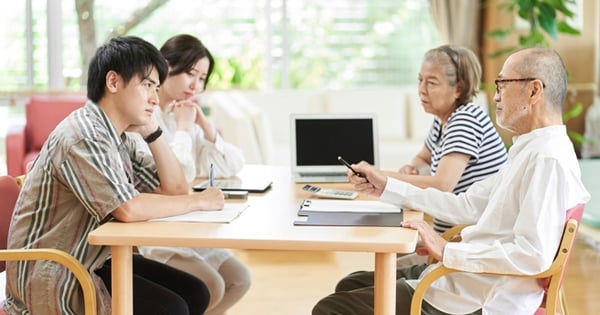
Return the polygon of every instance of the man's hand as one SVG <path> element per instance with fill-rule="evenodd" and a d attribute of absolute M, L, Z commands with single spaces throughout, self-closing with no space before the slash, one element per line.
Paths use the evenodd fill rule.
<path fill-rule="evenodd" d="M 387 176 L 365 161 L 361 161 L 360 163 L 351 165 L 353 169 L 362 176 L 357 176 L 352 170 L 348 170 L 347 173 L 349 182 L 355 185 L 355 189 L 362 193 L 370 195 L 379 196 L 382 194 L 384 188 L 387 183 Z"/>
<path fill-rule="evenodd" d="M 428 255 L 439 261 L 442 261 L 443 254 L 445 246 L 448 242 L 437 233 L 433 229 L 429 224 L 424 221 L 416 220 L 408 221 L 402 222 L 402 227 L 414 229 L 418 231 L 423 247 L 417 248 L 416 253 L 423 256 Z"/>
<path fill-rule="evenodd" d="M 130 125 L 125 131 L 139 133 L 144 139 L 149 135 L 156 131 L 159 126 L 155 119 L 152 117 L 149 121 L 148 123 L 141 125 Z"/>
<path fill-rule="evenodd" d="M 220 188 L 214 187 L 209 187 L 201 192 L 194 192 L 193 195 L 197 195 L 198 198 L 201 199 L 201 205 L 200 209 L 205 210 L 219 210 L 223 209 L 224 205 L 224 194 Z"/>

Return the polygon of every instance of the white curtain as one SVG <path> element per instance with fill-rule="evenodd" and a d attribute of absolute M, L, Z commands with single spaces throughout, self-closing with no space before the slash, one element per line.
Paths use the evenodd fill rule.
<path fill-rule="evenodd" d="M 480 33 L 480 24 L 481 0 L 430 0 L 431 13 L 436 25 L 443 43 L 448 44 L 454 44 L 464 46 L 469 48 L 477 54 L 481 51 L 478 38 Z"/>

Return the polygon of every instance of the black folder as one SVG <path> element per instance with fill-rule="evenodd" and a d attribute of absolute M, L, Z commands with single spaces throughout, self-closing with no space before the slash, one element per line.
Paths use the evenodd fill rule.
<path fill-rule="evenodd" d="M 382 226 L 399 227 L 403 219 L 402 210 L 392 205 L 384 205 L 383 203 L 366 201 L 342 200 L 314 200 L 308 199 L 303 201 L 298 212 L 299 217 L 294 221 L 294 225 L 303 226 Z M 377 209 L 381 206 L 381 212 Z"/>
<path fill-rule="evenodd" d="M 302 218 L 294 221 L 294 225 L 303 226 L 384 226 L 399 227 L 403 219 L 402 213 L 379 213 L 335 212 L 315 212 L 299 217 Z"/>

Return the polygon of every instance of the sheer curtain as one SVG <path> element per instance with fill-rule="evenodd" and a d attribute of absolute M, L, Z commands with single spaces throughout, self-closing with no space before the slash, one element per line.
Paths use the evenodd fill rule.
<path fill-rule="evenodd" d="M 480 54 L 480 41 L 479 43 L 480 28 L 481 0 L 429 0 L 432 15 L 443 43 L 454 44 L 467 47 L 477 54 Z"/>

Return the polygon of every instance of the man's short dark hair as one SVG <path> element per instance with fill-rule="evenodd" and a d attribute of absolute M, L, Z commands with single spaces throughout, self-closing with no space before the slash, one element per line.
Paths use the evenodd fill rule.
<path fill-rule="evenodd" d="M 123 36 L 111 39 L 105 44 L 99 47 L 90 62 L 88 70 L 87 93 L 87 98 L 96 103 L 104 96 L 106 81 L 106 76 L 109 71 L 114 71 L 122 77 L 126 84 L 134 77 L 148 78 L 153 68 L 156 68 L 159 75 L 159 79 L 161 83 L 165 80 L 168 69 L 165 59 L 155 46 L 141 38 L 134 36 Z"/>

